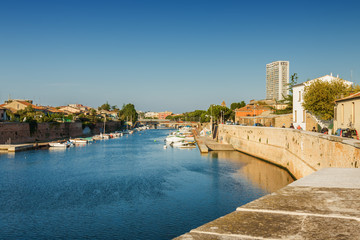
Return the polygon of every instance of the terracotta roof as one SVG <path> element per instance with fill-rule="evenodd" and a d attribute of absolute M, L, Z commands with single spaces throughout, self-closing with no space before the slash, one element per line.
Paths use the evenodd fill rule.
<path fill-rule="evenodd" d="M 23 104 L 27 106 L 31 106 L 30 105 L 32 106 L 36 106 L 26 101 L 20 101 L 16 100 L 13 102 L 18 102 Z"/>
<path fill-rule="evenodd" d="M 262 105 L 246 105 L 246 106 L 241 108 L 237 108 L 236 111 L 246 111 L 261 110 L 270 110 L 270 108 L 266 106 Z"/>
<path fill-rule="evenodd" d="M 356 98 L 360 98 L 360 92 L 353 94 L 349 96 L 339 99 L 335 100 L 335 102 L 347 100 Z"/>
<path fill-rule="evenodd" d="M 56 107 L 48 107 L 47 110 L 54 113 L 62 113 L 64 112 L 60 110 L 55 108 Z"/>

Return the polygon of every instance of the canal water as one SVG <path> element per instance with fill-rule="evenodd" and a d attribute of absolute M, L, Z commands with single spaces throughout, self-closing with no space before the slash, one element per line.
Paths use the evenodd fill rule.
<path fill-rule="evenodd" d="M 116 139 L 106 140 L 83 146 L 66 149 L 53 149 L 21 152 L 14 154 L 0 154 L 0 239 L 155 239 L 171 239 L 203 224 L 233 211 L 238 207 L 284 186 L 293 181 L 287 172 L 274 166 L 238 152 L 212 152 L 202 156 L 197 149 L 185 149 L 163 148 L 165 137 L 170 130 L 148 130 Z"/>

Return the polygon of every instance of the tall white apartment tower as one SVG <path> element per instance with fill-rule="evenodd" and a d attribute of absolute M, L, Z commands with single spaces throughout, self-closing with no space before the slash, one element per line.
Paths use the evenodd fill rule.
<path fill-rule="evenodd" d="M 266 65 L 266 99 L 270 99 L 281 100 L 283 99 L 283 95 L 286 96 L 289 94 L 288 88 L 287 84 L 289 83 L 289 61 L 276 61 Z"/>

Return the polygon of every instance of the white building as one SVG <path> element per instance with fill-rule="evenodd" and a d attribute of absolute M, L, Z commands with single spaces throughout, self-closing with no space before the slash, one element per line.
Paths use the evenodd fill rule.
<path fill-rule="evenodd" d="M 158 118 L 159 116 L 160 115 L 156 112 L 147 112 L 144 114 L 145 118 Z"/>
<path fill-rule="evenodd" d="M 303 99 L 305 86 L 309 86 L 310 85 L 316 80 L 325 81 L 330 82 L 336 80 L 340 80 L 340 79 L 337 75 L 337 77 L 332 76 L 332 74 L 328 75 L 326 75 L 315 79 L 304 82 L 293 86 L 293 124 L 295 128 L 301 127 L 301 129 L 306 130 L 306 111 L 303 107 L 302 105 L 304 101 Z M 352 82 L 344 80 L 346 84 L 350 85 L 354 84 Z"/>
<path fill-rule="evenodd" d="M 281 100 L 283 99 L 283 95 L 286 96 L 289 94 L 288 88 L 289 78 L 289 61 L 275 61 L 277 62 L 273 62 L 266 65 L 266 99 L 270 99 Z"/>

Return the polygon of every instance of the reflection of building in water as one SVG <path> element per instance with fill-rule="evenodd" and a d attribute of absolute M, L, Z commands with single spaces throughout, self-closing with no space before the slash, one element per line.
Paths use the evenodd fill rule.
<path fill-rule="evenodd" d="M 253 157 L 236 151 L 221 151 L 217 152 L 209 152 L 212 156 L 221 160 L 225 160 L 242 164 L 244 165 L 235 173 L 247 178 L 251 182 L 255 185 L 268 192 L 274 192 L 283 187 L 284 187 L 294 181 L 288 172 L 276 166 Z"/>

